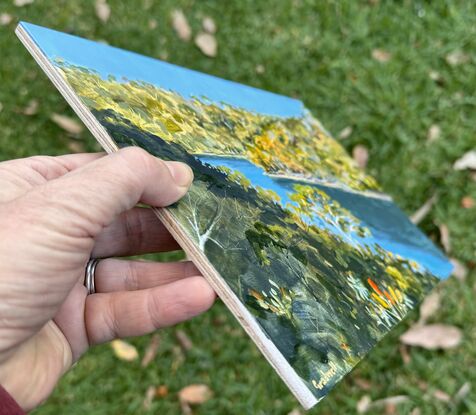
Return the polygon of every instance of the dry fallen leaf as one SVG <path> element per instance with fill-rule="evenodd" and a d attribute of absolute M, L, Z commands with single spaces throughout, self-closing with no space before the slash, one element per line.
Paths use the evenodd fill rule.
<path fill-rule="evenodd" d="M 433 392 L 433 397 L 438 400 L 447 403 L 451 401 L 451 396 L 449 395 L 445 392 L 439 389 L 438 389 Z"/>
<path fill-rule="evenodd" d="M 465 209 L 469 209 L 473 208 L 476 204 L 475 200 L 471 197 L 470 196 L 466 196 L 461 199 L 461 206 Z"/>
<path fill-rule="evenodd" d="M 265 68 L 264 65 L 260 64 L 256 65 L 255 69 L 256 73 L 261 74 L 263 74 L 265 72 Z"/>
<path fill-rule="evenodd" d="M 216 33 L 217 28 L 216 25 L 215 21 L 210 17 L 209 18 L 208 16 L 203 19 L 202 24 L 203 30 L 208 33 L 212 34 Z"/>
<path fill-rule="evenodd" d="M 416 225 L 420 223 L 427 215 L 431 210 L 438 197 L 437 194 L 433 194 L 418 210 L 413 213 L 410 217 L 411 222 Z"/>
<path fill-rule="evenodd" d="M 454 397 L 454 402 L 457 403 L 461 402 L 469 393 L 471 389 L 471 385 L 469 382 L 465 382 L 457 392 Z"/>
<path fill-rule="evenodd" d="M 440 241 L 444 249 L 444 250 L 447 254 L 450 253 L 451 249 L 451 245 L 449 229 L 447 225 L 445 224 L 441 224 L 439 225 L 440 235 Z"/>
<path fill-rule="evenodd" d="M 409 401 L 409 397 L 405 395 L 398 395 L 396 396 L 392 396 L 374 401 L 369 405 L 369 409 L 377 409 L 383 407 L 387 408 L 392 407 L 393 407 L 402 403 L 407 402 Z"/>
<path fill-rule="evenodd" d="M 96 16 L 104 23 L 105 23 L 109 20 L 111 13 L 111 9 L 109 5 L 106 0 L 96 0 L 95 5 Z"/>
<path fill-rule="evenodd" d="M 429 350 L 444 349 L 448 349 L 456 347 L 459 345 L 462 339 L 462 335 L 461 330 L 453 326 L 442 324 L 423 325 L 418 325 L 414 326 L 400 336 L 400 341 L 405 344 L 411 346 L 418 346 Z"/>
<path fill-rule="evenodd" d="M 379 62 L 383 63 L 387 62 L 391 59 L 392 55 L 389 52 L 382 49 L 374 49 L 371 54 L 373 59 L 374 59 Z"/>
<path fill-rule="evenodd" d="M 156 396 L 160 398 L 162 398 L 168 395 L 169 391 L 167 386 L 165 385 L 161 385 L 157 387 L 156 392 Z"/>
<path fill-rule="evenodd" d="M 145 410 L 150 410 L 152 405 L 152 402 L 156 394 L 156 388 L 153 386 L 149 386 L 146 392 L 145 397 L 143 402 L 143 406 Z"/>
<path fill-rule="evenodd" d="M 300 409 L 296 408 L 294 409 L 286 415 L 302 415 L 302 411 L 301 413 Z"/>
<path fill-rule="evenodd" d="M 360 144 L 355 146 L 352 150 L 352 154 L 353 158 L 356 162 L 359 168 L 363 169 L 366 167 L 368 160 L 369 157 L 367 148 L 363 145 Z"/>
<path fill-rule="evenodd" d="M 197 405 L 202 404 L 207 401 L 212 397 L 213 393 L 207 385 L 203 384 L 193 384 L 183 388 L 179 392 L 179 397 L 180 401 L 189 404 L 193 405 Z"/>
<path fill-rule="evenodd" d="M 469 61 L 469 56 L 461 51 L 460 50 L 456 50 L 446 55 L 445 59 L 450 66 L 457 66 L 465 63 Z"/>
<path fill-rule="evenodd" d="M 351 126 L 347 126 L 338 134 L 338 138 L 343 140 L 348 138 L 352 133 L 353 132 L 353 128 Z"/>
<path fill-rule="evenodd" d="M 76 120 L 64 115 L 53 113 L 51 116 L 51 120 L 64 130 L 72 135 L 77 136 L 83 131 L 83 126 Z"/>
<path fill-rule="evenodd" d="M 1 13 L 0 16 L 0 25 L 3 26 L 10 24 L 13 20 L 13 18 L 10 14 L 6 13 Z"/>
<path fill-rule="evenodd" d="M 196 46 L 200 49 L 203 54 L 209 57 L 215 57 L 217 54 L 217 42 L 214 36 L 208 33 L 199 33 L 195 38 L 195 42 Z"/>
<path fill-rule="evenodd" d="M 22 111 L 23 114 L 29 116 L 31 116 L 37 114 L 39 106 L 39 104 L 38 100 L 34 99 L 33 99 L 29 101 L 27 105 Z"/>
<path fill-rule="evenodd" d="M 149 19 L 148 24 L 149 29 L 152 30 L 156 29 L 158 25 L 158 23 L 156 19 Z"/>
<path fill-rule="evenodd" d="M 192 31 L 184 14 L 181 10 L 177 9 L 172 12 L 172 24 L 173 28 L 180 39 L 185 41 L 189 41 L 192 35 Z"/>
<path fill-rule="evenodd" d="M 357 402 L 356 409 L 359 414 L 361 414 L 366 413 L 369 409 L 372 401 L 369 395 L 365 395 Z"/>
<path fill-rule="evenodd" d="M 110 344 L 113 350 L 115 355 L 121 360 L 128 361 L 133 361 L 138 359 L 139 355 L 136 348 L 132 345 L 122 340 L 116 339 L 111 342 Z"/>
<path fill-rule="evenodd" d="M 179 329 L 175 331 L 175 335 L 181 347 L 184 351 L 188 351 L 192 349 L 193 347 L 193 343 L 184 331 L 180 329 Z"/>
<path fill-rule="evenodd" d="M 450 262 L 452 263 L 453 267 L 452 275 L 454 275 L 458 280 L 463 281 L 465 280 L 468 273 L 468 270 L 464 264 L 455 258 L 450 258 Z"/>
<path fill-rule="evenodd" d="M 417 407 L 413 409 L 410 413 L 410 415 L 421 415 L 421 411 L 420 408 Z"/>
<path fill-rule="evenodd" d="M 441 133 L 441 129 L 438 125 L 434 124 L 435 125 L 431 125 L 427 133 L 427 140 L 428 142 L 432 142 L 436 140 L 440 137 Z"/>
<path fill-rule="evenodd" d="M 417 324 L 424 325 L 430 317 L 438 311 L 440 307 L 440 295 L 438 291 L 435 290 L 425 297 L 420 307 L 420 316 Z"/>
<path fill-rule="evenodd" d="M 142 359 L 141 364 L 142 367 L 147 367 L 152 360 L 154 360 L 155 357 L 160 344 L 160 338 L 158 334 L 154 334 L 151 339 Z"/>
<path fill-rule="evenodd" d="M 13 4 L 17 7 L 22 7 L 26 5 L 32 4 L 35 1 L 33 0 L 14 0 Z"/>
<path fill-rule="evenodd" d="M 476 150 L 473 150 L 466 153 L 454 163 L 453 168 L 456 170 L 463 170 L 467 169 L 476 170 Z"/>
<path fill-rule="evenodd" d="M 442 77 L 440 73 L 434 70 L 430 70 L 432 71 L 429 71 L 428 75 L 430 78 L 432 80 L 438 83 L 442 81 Z"/>

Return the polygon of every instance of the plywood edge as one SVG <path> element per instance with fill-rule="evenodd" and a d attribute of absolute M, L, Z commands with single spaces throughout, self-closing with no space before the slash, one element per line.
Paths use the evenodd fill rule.
<path fill-rule="evenodd" d="M 259 325 L 256 320 L 209 261 L 205 254 L 198 247 L 174 217 L 171 211 L 166 208 L 154 208 L 155 213 L 200 271 L 254 342 L 265 357 L 304 408 L 308 409 L 316 404 L 318 400 L 299 376 Z M 93 135 L 109 154 L 119 149 L 106 130 L 81 100 L 59 71 L 50 61 L 24 28 L 19 24 L 15 32 L 20 40 L 49 78 Z"/>

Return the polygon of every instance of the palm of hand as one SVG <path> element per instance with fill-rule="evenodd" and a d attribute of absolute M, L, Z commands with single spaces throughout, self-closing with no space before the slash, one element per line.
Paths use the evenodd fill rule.
<path fill-rule="evenodd" d="M 150 209 L 133 207 L 140 201 L 162 207 L 177 200 L 185 193 L 190 182 L 178 168 L 177 163 L 163 163 L 137 149 L 130 149 L 101 159 L 98 155 L 77 155 L 58 157 L 40 157 L 0 163 L 0 294 L 2 301 L 0 308 L 0 381 L 26 410 L 35 407 L 49 395 L 60 377 L 90 346 L 119 337 L 140 335 L 189 318 L 209 308 L 214 300 L 214 293 L 190 262 L 164 264 L 119 260 L 110 257 L 178 249 L 176 243 Z M 85 266 L 90 256 L 103 258 L 96 271 L 96 294 L 88 296 L 83 283 Z M 146 171 L 137 174 L 134 169 Z M 118 167 L 124 171 L 118 174 Z"/>

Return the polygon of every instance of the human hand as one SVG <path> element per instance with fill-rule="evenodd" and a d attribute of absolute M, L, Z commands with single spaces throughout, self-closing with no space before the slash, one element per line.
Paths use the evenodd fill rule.
<path fill-rule="evenodd" d="M 190 318 L 208 309 L 214 301 L 216 295 L 191 262 L 155 263 L 111 259 L 115 257 L 178 249 L 178 245 L 150 209 L 135 207 L 140 202 L 153 206 L 166 206 L 180 199 L 186 192 L 193 179 L 191 170 L 183 163 L 162 161 L 137 148 L 128 148 L 107 156 L 96 154 L 80 154 L 57 157 L 36 157 L 0 163 L 0 383 L 26 411 L 34 408 L 49 396 L 59 379 L 90 346 L 120 337 L 141 335 Z M 96 269 L 96 293 L 89 296 L 83 284 L 85 267 L 90 257 L 104 258 Z"/>

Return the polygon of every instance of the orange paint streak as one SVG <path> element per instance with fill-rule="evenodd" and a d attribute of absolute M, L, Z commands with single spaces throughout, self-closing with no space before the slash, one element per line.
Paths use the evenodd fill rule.
<path fill-rule="evenodd" d="M 383 294 L 378 287 L 375 282 L 373 282 L 369 277 L 368 280 L 367 280 L 369 284 L 374 290 L 375 292 L 381 296 L 383 296 Z"/>

